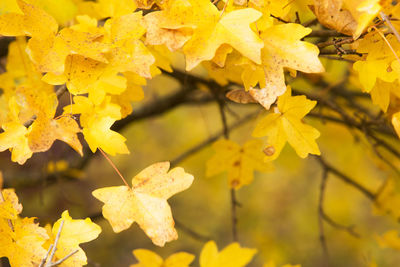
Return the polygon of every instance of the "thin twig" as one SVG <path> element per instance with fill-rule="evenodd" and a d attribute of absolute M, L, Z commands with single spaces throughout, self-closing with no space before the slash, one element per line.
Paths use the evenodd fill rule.
<path fill-rule="evenodd" d="M 362 193 L 369 199 L 372 201 L 375 201 L 376 195 L 366 188 L 346 175 L 341 172 L 331 165 L 326 162 L 322 157 L 318 156 L 316 156 L 317 159 L 321 166 L 329 172 L 335 175 L 335 177 L 352 186 L 356 189 Z"/>
<path fill-rule="evenodd" d="M 399 33 L 395 28 L 391 22 L 389 17 L 382 11 L 380 11 L 380 15 L 382 19 L 382 21 L 386 22 L 387 25 L 391 30 L 399 42 L 400 42 L 400 35 Z"/>
<path fill-rule="evenodd" d="M 236 242 L 238 241 L 237 225 L 238 221 L 237 212 L 237 206 L 238 206 L 236 198 L 236 194 L 235 189 L 230 189 L 231 207 L 231 211 L 232 229 L 233 241 Z"/>
<path fill-rule="evenodd" d="M 326 241 L 326 238 L 324 228 L 324 223 L 323 216 L 324 212 L 323 208 L 324 200 L 326 186 L 328 175 L 328 169 L 323 167 L 321 179 L 318 207 L 318 216 L 319 234 L 319 238 L 324 256 L 324 266 L 329 266 L 329 253 Z"/>
<path fill-rule="evenodd" d="M 57 246 L 61 233 L 64 224 L 64 220 L 61 220 L 59 228 L 55 239 L 54 243 L 50 245 L 48 250 L 46 254 L 46 257 L 42 260 L 40 265 L 38 266 L 41 267 L 47 267 L 56 266 L 54 265 L 53 265 L 52 261 L 54 257 Z M 49 256 L 50 253 L 50 258 Z"/>
<path fill-rule="evenodd" d="M 177 228 L 178 228 L 193 238 L 199 241 L 204 242 L 211 240 L 212 238 L 208 236 L 201 234 L 193 230 L 185 225 L 181 222 L 175 219 L 175 224 Z"/>
<path fill-rule="evenodd" d="M 77 249 L 73 251 L 67 255 L 63 258 L 53 263 L 50 264 L 52 265 L 48 265 L 49 267 L 58 265 L 60 264 L 75 254 L 80 250 Z"/>
<path fill-rule="evenodd" d="M 224 136 L 224 132 L 223 130 L 203 141 L 198 144 L 187 150 L 170 161 L 171 162 L 171 166 L 175 166 L 182 161 L 206 147 L 210 144 L 214 142 L 223 136 Z M 250 113 L 249 114 L 238 120 L 234 123 L 232 125 L 228 126 L 229 130 L 230 131 L 231 131 L 237 128 L 247 122 L 248 122 L 256 117 L 259 113 L 259 111 L 254 112 Z"/>
<path fill-rule="evenodd" d="M 53 244 L 50 244 L 50 245 L 45 256 L 42 260 L 39 266 L 39 267 L 43 267 L 46 262 L 46 259 L 47 261 L 49 255 L 52 250 L 53 246 Z"/>
<path fill-rule="evenodd" d="M 237 225 L 238 221 L 237 212 L 237 205 L 236 194 L 235 189 L 231 188 L 230 190 L 231 208 L 231 217 L 232 231 L 233 241 L 236 242 L 238 241 L 238 236 Z M 225 104 L 223 100 L 220 95 L 220 93 L 217 88 L 213 90 L 217 102 L 218 104 L 220 115 L 223 127 L 223 131 L 225 139 L 229 139 L 229 129 L 225 112 L 224 108 Z"/>
<path fill-rule="evenodd" d="M 346 232 L 350 235 L 356 238 L 360 238 L 360 236 L 354 229 L 354 225 L 346 226 L 338 223 L 333 220 L 332 218 L 327 215 L 325 211 L 324 210 L 322 215 L 325 222 L 326 222 L 333 227 Z"/>

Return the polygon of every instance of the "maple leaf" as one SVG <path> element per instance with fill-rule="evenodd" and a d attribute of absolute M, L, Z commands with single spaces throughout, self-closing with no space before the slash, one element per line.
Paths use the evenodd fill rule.
<path fill-rule="evenodd" d="M 396 95 L 394 96 L 400 97 L 400 93 L 398 89 L 400 84 L 396 81 L 391 83 L 382 81 L 381 81 L 378 77 L 374 86 L 369 93 L 374 104 L 379 106 L 380 107 L 382 111 L 387 112 L 388 107 L 390 103 L 390 98 L 391 94 Z"/>
<path fill-rule="evenodd" d="M 250 95 L 268 110 L 270 105 L 276 101 L 276 98 L 284 93 L 286 89 L 284 74 L 284 68 L 288 68 L 308 73 L 314 73 L 323 72 L 324 68 L 318 58 L 319 50 L 315 45 L 299 40 L 311 32 L 311 28 L 306 28 L 301 25 L 292 23 L 276 25 L 266 29 L 261 36 L 264 42 L 264 47 L 262 50 L 262 65 L 256 65 L 252 63 L 246 64 L 242 76 L 246 89 L 249 89 Z M 256 89 L 250 88 L 257 84 L 258 82 L 261 89 Z"/>
<path fill-rule="evenodd" d="M 164 267 L 189 267 L 189 265 L 194 259 L 193 255 L 185 252 L 181 252 L 175 253 L 171 255 L 164 260 L 160 256 L 153 252 L 149 250 L 145 249 L 134 249 L 133 254 L 140 263 L 130 265 L 130 267 Z"/>
<path fill-rule="evenodd" d="M 380 215 L 389 215 L 396 219 L 396 220 L 400 218 L 400 212 L 399 207 L 400 203 L 399 186 L 397 182 L 393 178 L 389 178 L 382 189 L 380 191 L 376 198 L 376 202 L 374 204 L 374 213 Z"/>
<path fill-rule="evenodd" d="M 291 96 L 291 89 L 289 87 L 284 95 L 280 96 L 278 99 L 277 108 L 274 113 L 269 114 L 260 120 L 253 132 L 253 136 L 258 137 L 267 136 L 268 147 L 266 148 L 272 153 L 268 153 L 265 159 L 270 160 L 276 159 L 279 155 L 285 144 L 287 141 L 294 148 L 296 152 L 301 158 L 305 158 L 309 153 L 312 154 L 320 155 L 320 152 L 315 140 L 320 134 L 316 129 L 302 122 L 301 119 L 316 105 L 316 101 L 307 100 L 305 96 Z"/>
<path fill-rule="evenodd" d="M 34 218 L 17 218 L 12 221 L 12 230 L 10 226 L 4 219 L 0 219 L 0 257 L 6 257 L 9 259 L 11 266 L 26 267 L 37 267 L 41 261 L 45 257 L 46 251 L 41 245 L 48 239 L 48 236 L 45 229 L 34 223 Z"/>
<path fill-rule="evenodd" d="M 58 266 L 65 267 L 75 267 L 82 266 L 87 264 L 87 259 L 84 251 L 78 245 L 96 239 L 101 232 L 101 228 L 96 224 L 92 222 L 90 218 L 76 220 L 72 218 L 67 210 L 62 213 L 60 220 L 55 222 L 49 234 L 51 238 L 46 243 L 44 247 L 48 249 L 49 245 L 54 243 L 54 240 L 60 228 L 61 221 L 64 222 L 62 227 L 60 236 L 57 243 L 57 247 L 54 260 L 58 259 L 62 259 L 77 249 L 78 252 L 69 257 Z"/>
<path fill-rule="evenodd" d="M 253 180 L 253 173 L 255 169 L 261 172 L 265 172 L 272 169 L 272 166 L 263 162 L 264 155 L 262 151 L 262 140 L 249 140 L 242 147 L 231 140 L 221 139 L 213 144 L 212 146 L 216 153 L 207 162 L 207 167 L 206 176 L 212 176 L 220 173 L 226 171 L 228 172 L 228 183 L 231 188 L 238 189 L 245 185 L 250 184 Z"/>
<path fill-rule="evenodd" d="M 21 0 L 17 0 L 18 5 L 23 14 L 15 13 L 6 13 L 0 16 L 0 34 L 6 36 L 18 36 L 27 35 L 36 38 L 42 38 L 46 36 L 52 35 L 56 33 L 58 29 L 58 25 L 55 19 L 43 10 L 31 4 L 25 2 Z"/>
<path fill-rule="evenodd" d="M 15 220 L 21 212 L 22 210 L 22 205 L 18 203 L 18 198 L 16 194 L 14 189 L 1 189 L 1 185 L 0 187 L 0 218 L 5 219 L 11 219 Z M 0 174 L 0 178 L 2 178 L 1 172 Z"/>
<path fill-rule="evenodd" d="M 0 134 L 0 152 L 4 151 L 8 149 L 12 152 L 11 159 L 13 162 L 17 162 L 22 165 L 32 156 L 32 152 L 29 147 L 28 142 L 27 133 L 28 135 L 28 129 L 23 125 L 19 123 L 15 122 L 10 122 L 2 125 L 4 132 Z"/>
<path fill-rule="evenodd" d="M 380 3 L 379 5 L 380 0 L 314 0 L 314 5 L 312 9 L 321 24 L 327 27 L 338 31 L 347 35 L 352 35 L 354 39 L 357 39 L 362 33 L 368 25 L 377 15 L 381 8 Z"/>
<path fill-rule="evenodd" d="M 150 70 L 150 66 L 155 62 L 155 58 L 143 43 L 143 42 L 139 40 L 146 30 L 142 25 L 142 12 L 137 12 L 135 13 L 112 19 L 107 21 L 105 27 L 109 29 L 109 36 L 112 41 L 114 47 L 111 51 L 110 63 L 110 67 L 120 72 L 126 72 L 128 71 L 136 73 L 145 78 L 151 78 Z"/>
<path fill-rule="evenodd" d="M 263 267 L 276 267 L 276 265 L 273 261 L 269 261 L 269 262 L 263 265 Z M 286 265 L 282 265 L 282 267 L 301 267 L 301 265 L 297 265 L 285 264 Z"/>
<path fill-rule="evenodd" d="M 254 255 L 257 251 L 256 249 L 243 248 L 237 243 L 233 243 L 224 248 L 221 252 L 218 252 L 217 244 L 213 241 L 208 241 L 204 246 L 201 252 L 200 257 L 200 267 L 242 267 L 249 263 L 252 259 Z"/>
<path fill-rule="evenodd" d="M 173 30 L 185 28 L 195 28 L 192 36 L 185 44 L 183 49 L 186 59 L 186 70 L 191 70 L 204 60 L 209 60 L 213 58 L 218 48 L 223 44 L 228 44 L 256 63 L 260 63 L 260 50 L 263 46 L 262 42 L 256 34 L 251 30 L 249 25 L 262 16 L 262 13 L 254 9 L 250 8 L 243 9 L 230 12 L 221 12 L 209 0 L 202 0 L 198 1 L 190 0 L 185 1 L 181 0 L 169 1 L 168 9 L 159 12 L 151 16 L 160 16 L 155 20 L 162 20 L 154 23 L 159 25 L 160 28 Z M 161 31 L 157 33 L 147 35 L 147 42 L 151 44 L 160 44 L 159 40 L 153 41 L 152 37 L 158 39 L 157 35 L 165 32 Z M 178 32 L 178 38 L 184 41 L 186 33 Z M 152 29 L 148 27 L 148 31 Z M 172 47 L 177 49 L 177 46 Z M 167 41 L 172 38 L 169 37 Z"/>
<path fill-rule="evenodd" d="M 353 69 L 358 72 L 360 82 L 366 92 L 370 92 L 374 86 L 378 78 L 385 82 L 393 82 L 399 77 L 400 71 L 399 63 L 396 58 L 391 49 L 378 33 L 374 32 L 370 32 L 358 43 L 357 52 L 362 53 L 368 53 L 367 56 L 353 64 Z M 400 51 L 400 45 L 396 39 L 391 33 L 385 37 L 395 51 Z"/>
<path fill-rule="evenodd" d="M 56 139 L 60 140 L 68 144 L 83 157 L 82 146 L 77 136 L 77 133 L 81 132 L 80 128 L 75 120 L 69 117 L 62 117 L 58 119 L 44 119 L 38 118 L 34 121 L 30 127 L 30 131 L 28 135 L 28 141 L 29 147 L 32 152 L 40 152 L 47 151 L 52 145 Z"/>
<path fill-rule="evenodd" d="M 64 113 L 81 114 L 80 119 L 80 123 L 83 128 L 82 132 L 90 148 L 93 153 L 99 148 L 112 155 L 119 153 L 128 155 L 129 151 L 125 144 L 126 139 L 123 136 L 116 132 L 111 130 L 110 128 L 115 121 L 121 118 L 120 106 L 110 103 L 111 99 L 110 97 L 106 97 L 100 105 L 95 105 L 89 98 L 82 96 L 75 96 L 73 99 L 75 104 L 64 107 Z"/>
<path fill-rule="evenodd" d="M 93 6 L 100 19 L 106 18 L 109 17 L 118 17 L 124 15 L 129 14 L 136 10 L 136 5 L 135 1 L 131 0 L 115 0 L 111 1 L 107 0 L 98 0 Z"/>
<path fill-rule="evenodd" d="M 177 239 L 177 233 L 175 229 L 170 207 L 167 202 L 168 198 L 177 193 L 186 189 L 192 184 L 193 176 L 185 172 L 183 168 L 175 168 L 167 172 L 170 166 L 170 162 L 160 162 L 152 165 L 143 170 L 132 179 L 132 188 L 125 186 L 121 186 L 109 187 L 98 189 L 92 192 L 93 196 L 105 203 L 102 210 L 104 216 L 110 223 L 115 232 L 120 232 L 130 227 L 132 223 L 136 221 L 139 225 L 156 245 L 163 246 L 167 242 Z"/>
<path fill-rule="evenodd" d="M 381 236 L 376 236 L 379 246 L 383 248 L 390 248 L 398 250 L 400 250 L 400 238 L 399 234 L 397 230 L 391 230 L 386 232 Z"/>

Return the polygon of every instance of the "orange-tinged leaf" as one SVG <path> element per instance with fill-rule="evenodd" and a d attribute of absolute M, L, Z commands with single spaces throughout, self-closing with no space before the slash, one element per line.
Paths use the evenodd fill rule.
<path fill-rule="evenodd" d="M 237 103 L 247 104 L 248 103 L 257 103 L 257 102 L 250 94 L 250 93 L 242 89 L 236 89 L 229 91 L 226 95 L 227 98 Z"/>
<path fill-rule="evenodd" d="M 356 31 L 357 27 L 357 23 L 348 9 L 342 9 L 343 0 L 314 0 L 314 5 L 312 8 L 312 10 L 318 19 L 321 24 L 328 28 L 334 29 L 344 34 L 349 35 L 353 35 Z"/>
<path fill-rule="evenodd" d="M 177 239 L 177 233 L 174 227 L 174 223 L 170 207 L 167 202 L 168 198 L 177 193 L 186 189 L 192 184 L 193 176 L 187 173 L 181 168 L 175 168 L 167 172 L 170 166 L 169 162 L 162 162 L 151 165 L 142 171 L 132 179 L 132 189 L 125 186 L 108 187 L 95 190 L 92 194 L 101 201 L 105 203 L 103 207 L 103 215 L 110 223 L 115 232 L 120 232 L 130 227 L 135 220 L 156 245 L 163 246 L 167 242 Z"/>
<path fill-rule="evenodd" d="M 47 151 L 51 147 L 55 140 L 61 140 L 69 145 L 83 157 L 82 146 L 77 136 L 77 133 L 81 132 L 81 131 L 76 121 L 70 117 L 65 116 L 58 119 L 37 118 L 30 127 L 30 132 L 28 135 L 28 141 L 29 147 L 32 152 L 42 152 Z"/>
<path fill-rule="evenodd" d="M 144 22 L 147 30 L 146 35 L 146 43 L 152 45 L 160 45 L 164 44 L 171 51 L 175 51 L 179 49 L 183 46 L 185 42 L 189 40 L 192 34 L 192 30 L 187 28 L 177 29 L 169 29 L 163 28 L 161 23 L 162 21 L 162 11 L 155 11 L 157 12 L 152 12 L 144 16 Z"/>
<path fill-rule="evenodd" d="M 92 222 L 90 218 L 82 219 L 72 219 L 68 211 L 64 211 L 60 219 L 53 225 L 50 238 L 47 242 L 46 248 L 53 243 L 56 236 L 59 231 L 61 221 L 64 221 L 59 240 L 58 241 L 54 261 L 64 258 L 73 251 L 78 250 L 78 252 L 68 258 L 59 265 L 62 267 L 73 267 L 82 266 L 87 264 L 87 259 L 85 253 L 79 245 L 96 239 L 101 232 L 101 227 Z"/>

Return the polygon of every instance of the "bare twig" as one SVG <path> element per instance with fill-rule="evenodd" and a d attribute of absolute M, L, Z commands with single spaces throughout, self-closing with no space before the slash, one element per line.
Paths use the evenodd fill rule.
<path fill-rule="evenodd" d="M 186 225 L 179 221 L 175 219 L 175 224 L 177 228 L 178 228 L 193 238 L 199 241 L 204 242 L 211 240 L 212 238 L 210 237 L 199 233 L 186 226 Z"/>
<path fill-rule="evenodd" d="M 70 253 L 61 259 L 55 262 L 53 262 L 53 260 L 57 247 L 58 242 L 61 235 L 62 229 L 64 224 L 64 220 L 61 220 L 60 224 L 54 243 L 50 245 L 44 259 L 43 258 L 39 266 L 40 267 L 50 267 L 55 266 L 60 264 L 72 256 L 80 250 L 75 250 Z"/>
<path fill-rule="evenodd" d="M 331 173 L 335 175 L 335 177 L 341 180 L 347 184 L 350 185 L 359 191 L 372 201 L 375 201 L 376 195 L 366 188 L 346 175 L 341 172 L 331 165 L 326 162 L 322 157 L 318 156 L 316 156 L 317 159 L 321 166 L 329 173 Z"/>
<path fill-rule="evenodd" d="M 323 219 L 324 211 L 323 207 L 324 201 L 325 192 L 328 175 L 328 170 L 327 168 L 323 168 L 323 170 L 321 180 L 319 197 L 318 206 L 318 216 L 319 234 L 319 238 L 323 252 L 324 256 L 324 266 L 329 266 L 329 253 L 326 241 L 326 237 L 325 235 Z"/>
<path fill-rule="evenodd" d="M 395 28 L 391 22 L 389 17 L 382 11 L 380 11 L 380 15 L 382 19 L 383 22 L 386 22 L 387 25 L 393 33 L 399 42 L 400 42 L 400 35 L 399 33 Z"/>
<path fill-rule="evenodd" d="M 194 154 L 206 147 L 220 138 L 224 135 L 224 131 L 220 131 L 220 132 L 214 135 L 194 146 L 176 157 L 172 160 L 169 162 L 171 162 L 171 166 L 175 166 L 180 162 L 184 160 Z M 234 123 L 232 125 L 228 126 L 229 130 L 230 131 L 231 131 L 237 128 L 245 123 L 250 121 L 256 117 L 259 113 L 259 111 L 254 112 L 250 113 L 249 114 L 238 120 Z"/>
<path fill-rule="evenodd" d="M 325 211 L 324 210 L 322 215 L 325 222 L 326 222 L 333 227 L 339 230 L 345 231 L 346 232 L 352 236 L 356 238 L 360 238 L 360 236 L 354 229 L 354 225 L 347 226 L 340 224 L 336 222 L 330 217 L 327 215 Z"/>
<path fill-rule="evenodd" d="M 51 248 L 50 258 L 47 259 L 49 260 L 45 267 L 48 267 L 50 263 L 51 264 L 54 257 L 55 252 L 57 248 L 58 241 L 60 237 L 63 225 L 64 225 L 64 220 L 61 220 L 59 228 L 54 242 L 53 245 L 52 250 Z"/>
<path fill-rule="evenodd" d="M 58 265 L 60 264 L 75 254 L 80 250 L 77 249 L 71 252 L 63 258 L 55 262 L 50 265 L 49 266 L 49 267 Z"/>

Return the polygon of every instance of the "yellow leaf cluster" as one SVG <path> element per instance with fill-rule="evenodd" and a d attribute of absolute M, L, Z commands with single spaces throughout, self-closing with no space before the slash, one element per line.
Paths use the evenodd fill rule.
<path fill-rule="evenodd" d="M 250 262 L 257 251 L 256 249 L 243 248 L 237 243 L 232 243 L 219 252 L 216 243 L 213 241 L 209 241 L 204 246 L 199 256 L 200 267 L 244 267 Z M 139 262 L 139 263 L 130 266 L 133 267 L 188 267 L 190 263 L 194 260 L 194 256 L 185 252 L 176 253 L 168 257 L 165 261 L 154 252 L 144 249 L 137 249 L 132 252 Z"/>
<path fill-rule="evenodd" d="M 24 218 L 18 217 L 22 210 L 22 205 L 18 203 L 18 198 L 13 189 L 0 189 L 0 257 L 7 257 L 12 267 L 37 267 L 46 257 L 46 253 L 54 242 L 56 235 L 60 233 L 54 260 L 63 259 L 77 249 L 78 252 L 67 258 L 62 262 L 60 266 L 69 267 L 77 267 L 87 264 L 85 252 L 79 246 L 80 243 L 88 242 L 97 238 L 102 229 L 88 218 L 84 220 L 73 220 L 69 215 L 68 211 L 63 212 L 62 217 L 53 226 L 52 230 L 48 226 L 48 231 L 35 222 L 35 218 Z M 63 227 L 60 232 L 60 225 L 61 221 L 65 221 Z"/>

